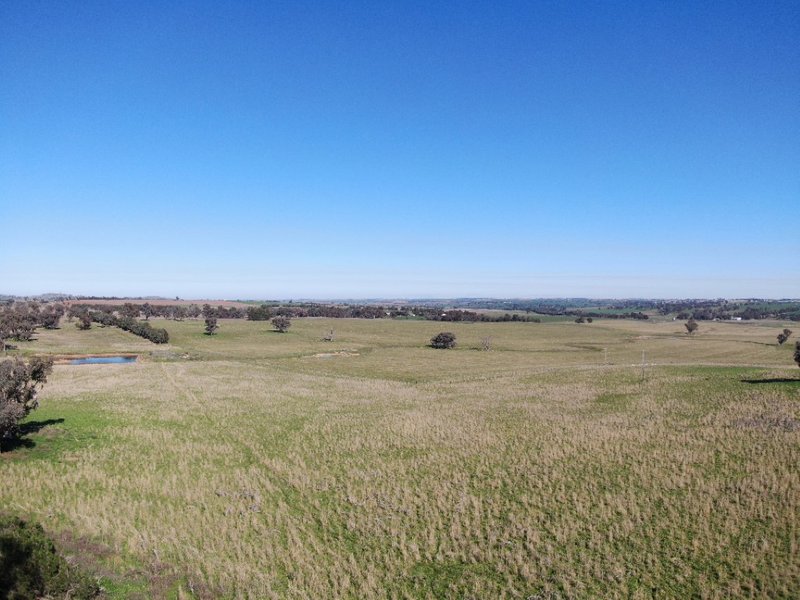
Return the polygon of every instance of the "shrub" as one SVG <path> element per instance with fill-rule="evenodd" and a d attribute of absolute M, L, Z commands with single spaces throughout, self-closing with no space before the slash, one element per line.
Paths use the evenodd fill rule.
<path fill-rule="evenodd" d="M 205 318 L 205 335 L 214 335 L 218 328 L 217 319 L 215 316 L 209 316 Z"/>
<path fill-rule="evenodd" d="M 454 347 L 456 342 L 456 337 L 453 333 L 449 332 L 442 332 L 431 338 L 431 347 L 439 349 L 449 349 Z"/>
<path fill-rule="evenodd" d="M 19 433 L 19 422 L 38 406 L 38 390 L 44 383 L 53 366 L 52 358 L 33 357 L 28 364 L 18 358 L 10 359 L 0 362 L 0 441 L 16 438 Z"/>
<path fill-rule="evenodd" d="M 291 325 L 291 321 L 289 317 L 281 315 L 279 315 L 270 320 L 275 330 L 279 332 L 284 333 L 288 330 Z"/>
<path fill-rule="evenodd" d="M 778 344 L 781 345 L 785 343 L 793 333 L 790 329 L 786 328 L 783 331 L 777 335 Z"/>
<path fill-rule="evenodd" d="M 95 598 L 101 589 L 92 578 L 69 565 L 63 557 L 59 555 L 52 541 L 45 533 L 41 525 L 29 523 L 16 517 L 0 516 L 0 592 L 3 598 L 23 600 L 28 598 L 59 597 L 75 599 Z"/>
<path fill-rule="evenodd" d="M 696 321 L 692 318 L 690 318 L 685 324 L 686 329 L 688 334 L 693 334 L 698 328 L 699 327 Z"/>

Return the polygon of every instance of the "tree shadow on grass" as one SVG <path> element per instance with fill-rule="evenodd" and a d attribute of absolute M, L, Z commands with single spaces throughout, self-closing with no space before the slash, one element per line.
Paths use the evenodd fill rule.
<path fill-rule="evenodd" d="M 763 379 L 743 379 L 739 380 L 743 383 L 752 384 L 759 384 L 782 383 L 791 383 L 800 384 L 800 379 L 794 378 L 765 378 Z"/>
<path fill-rule="evenodd" d="M 31 421 L 21 424 L 19 428 L 19 436 L 14 439 L 4 439 L 0 440 L 0 452 L 9 452 L 19 448 L 33 448 L 37 444 L 32 440 L 25 436 L 38 432 L 42 429 L 51 425 L 59 424 L 64 422 L 65 418 L 58 418 L 56 419 L 49 419 L 41 421 Z"/>

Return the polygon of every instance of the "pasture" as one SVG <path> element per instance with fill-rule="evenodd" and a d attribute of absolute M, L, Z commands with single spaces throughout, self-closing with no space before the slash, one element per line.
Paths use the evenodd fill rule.
<path fill-rule="evenodd" d="M 41 395 L 41 407 L 30 415 L 28 443 L 0 456 L 0 506 L 40 521 L 66 549 L 100 576 L 110 597 L 363 598 L 792 598 L 800 587 L 800 375 L 789 344 L 777 348 L 774 337 L 784 323 L 704 323 L 689 337 L 681 323 L 597 320 L 593 323 L 439 323 L 426 321 L 296 319 L 287 334 L 273 332 L 268 322 L 222 320 L 218 335 L 204 336 L 202 321 L 155 321 L 170 332 L 170 345 L 158 346 L 114 328 L 40 330 L 35 341 L 18 344 L 22 354 L 139 353 L 142 359 L 131 365 L 57 365 Z M 432 335 L 447 329 L 458 336 L 455 350 L 435 350 L 426 346 Z M 479 350 L 488 336 L 492 350 Z M 334 341 L 321 340 L 333 328 Z"/>

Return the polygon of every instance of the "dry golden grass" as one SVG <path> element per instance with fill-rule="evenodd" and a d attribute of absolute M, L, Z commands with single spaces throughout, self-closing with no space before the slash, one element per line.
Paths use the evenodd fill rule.
<path fill-rule="evenodd" d="M 39 517 L 47 527 L 108 545 L 114 553 L 109 567 L 124 575 L 131 567 L 172 572 L 178 580 L 164 595 L 257 598 L 664 598 L 792 597 L 800 587 L 800 470 L 800 373 L 787 350 L 771 342 L 780 325 L 706 324 L 690 339 L 677 323 L 446 324 L 411 321 L 297 320 L 288 334 L 270 333 L 268 324 L 224 320 L 218 336 L 203 336 L 201 322 L 167 323 L 173 343 L 165 350 L 113 329 L 47 332 L 23 351 L 86 352 L 155 350 L 160 354 L 132 365 L 57 366 L 33 420 L 62 419 L 33 436 L 37 446 L 0 459 L 0 505 Z M 439 352 L 424 346 L 432 335 L 446 328 L 458 335 L 458 349 Z M 484 336 L 493 336 L 493 351 L 476 350 Z M 641 379 L 641 351 L 650 365 Z M 335 343 L 320 340 L 333 327 Z"/>

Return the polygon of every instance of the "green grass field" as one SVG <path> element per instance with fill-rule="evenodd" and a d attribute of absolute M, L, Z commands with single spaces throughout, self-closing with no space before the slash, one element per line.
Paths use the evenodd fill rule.
<path fill-rule="evenodd" d="M 132 365 L 56 366 L 33 414 L 28 444 L 0 455 L 0 507 L 38 520 L 102 579 L 110 597 L 373 598 L 792 598 L 800 588 L 800 377 L 790 346 L 776 347 L 775 336 L 786 323 L 701 323 L 697 334 L 687 335 L 682 323 L 624 321 L 450 324 L 421 321 L 299 319 L 286 334 L 274 333 L 266 322 L 222 321 L 218 336 L 204 336 L 202 321 L 154 322 L 169 329 L 171 344 L 161 347 L 114 328 L 77 331 L 71 323 L 20 345 L 20 354 L 138 352 L 142 360 Z M 455 350 L 435 350 L 425 346 L 432 334 L 452 330 L 459 340 Z M 491 351 L 478 349 L 491 336 Z M 321 340 L 333 328 L 335 341 Z"/>

